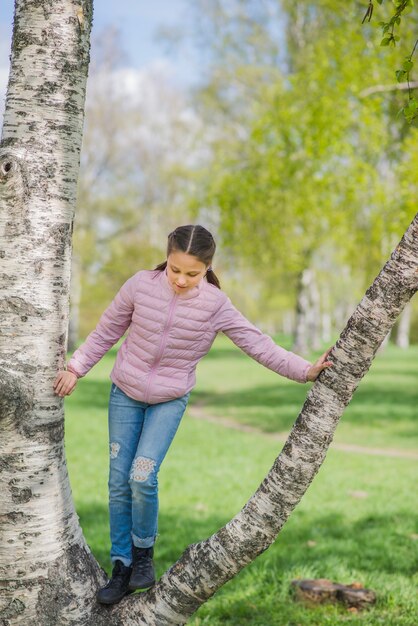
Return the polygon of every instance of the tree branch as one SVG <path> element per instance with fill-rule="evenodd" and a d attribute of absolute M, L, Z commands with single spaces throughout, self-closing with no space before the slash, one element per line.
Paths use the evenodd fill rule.
<path fill-rule="evenodd" d="M 377 85 L 369 87 L 361 91 L 358 95 L 362 98 L 367 97 L 376 93 L 388 92 L 392 91 L 414 89 L 418 88 L 418 81 L 414 81 L 409 83 L 405 82 L 389 85 Z"/>

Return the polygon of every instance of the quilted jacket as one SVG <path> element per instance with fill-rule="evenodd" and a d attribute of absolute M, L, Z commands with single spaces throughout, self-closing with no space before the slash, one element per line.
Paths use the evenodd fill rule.
<path fill-rule="evenodd" d="M 248 321 L 233 305 L 224 292 L 203 279 L 194 287 L 183 294 L 176 294 L 170 284 L 166 272 L 142 270 L 126 281 L 112 302 L 102 315 L 96 328 L 70 359 L 67 368 L 79 377 L 83 377 L 117 341 L 128 331 L 127 335 L 118 351 L 115 363 L 110 376 L 111 380 L 129 396 L 146 403 L 153 404 L 180 397 L 190 391 L 195 385 L 195 371 L 197 363 L 209 350 L 217 334 L 222 332 L 251 357 L 273 371 L 298 382 L 305 382 L 310 363 L 299 356 L 280 347 L 269 337 Z"/>

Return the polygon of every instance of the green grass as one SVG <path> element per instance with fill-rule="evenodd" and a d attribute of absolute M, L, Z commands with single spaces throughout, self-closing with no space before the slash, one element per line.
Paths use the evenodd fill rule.
<path fill-rule="evenodd" d="M 199 384 L 191 398 L 191 406 L 195 403 L 203 404 L 209 414 L 231 418 L 237 421 L 257 427 L 266 432 L 286 432 L 290 429 L 304 401 L 308 387 L 278 376 L 247 357 L 226 338 L 222 336 L 216 340 L 216 348 L 198 365 L 198 378 Z M 335 441 L 341 443 L 353 443 L 365 446 L 418 449 L 418 345 L 404 351 L 390 345 L 384 353 L 376 357 L 367 375 L 361 382 L 352 401 L 346 410 L 336 433 Z M 290 348 L 289 344 L 281 337 L 283 347 Z M 318 357 L 319 353 L 311 356 L 311 361 Z"/>
<path fill-rule="evenodd" d="M 189 622 L 194 626 L 217 625 L 290 626 L 355 625 L 416 626 L 418 611 L 416 593 L 417 576 L 416 462 L 406 459 L 352 454 L 331 449 L 316 479 L 271 548 L 220 590 Z M 209 536 L 225 523 L 245 504 L 269 469 L 280 450 L 280 444 L 266 437 L 228 429 L 220 425 L 192 419 L 187 413 L 160 472 L 160 516 L 156 558 L 157 571 L 159 576 L 176 560 L 187 545 Z M 109 570 L 109 550 L 107 504 L 107 401 L 110 385 L 108 375 L 114 358 L 114 354 L 105 357 L 79 385 L 76 392 L 66 400 L 66 437 L 68 462 L 76 506 L 87 541 L 101 564 Z M 288 430 L 300 409 L 308 387 L 282 379 L 243 356 L 222 337 L 199 367 L 198 385 L 191 398 L 191 405 L 204 402 L 208 414 L 233 418 L 256 426 L 268 432 Z M 374 364 L 344 416 L 336 439 L 341 442 L 411 450 L 416 442 L 418 349 L 403 352 L 390 347 Z M 358 581 L 378 592 L 377 606 L 355 615 L 335 606 L 306 607 L 294 601 L 289 590 L 291 579 L 321 577 L 345 583 Z"/>

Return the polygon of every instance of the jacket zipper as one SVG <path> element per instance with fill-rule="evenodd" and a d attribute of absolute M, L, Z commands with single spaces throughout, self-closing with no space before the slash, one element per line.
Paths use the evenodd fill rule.
<path fill-rule="evenodd" d="M 166 339 L 170 328 L 176 304 L 178 295 L 176 293 L 171 301 L 167 320 L 163 332 L 158 353 L 156 358 L 151 368 L 147 385 L 146 390 L 144 396 L 144 402 L 148 403 L 150 389 L 152 378 L 155 373 L 157 369 L 163 354 L 165 346 Z"/>

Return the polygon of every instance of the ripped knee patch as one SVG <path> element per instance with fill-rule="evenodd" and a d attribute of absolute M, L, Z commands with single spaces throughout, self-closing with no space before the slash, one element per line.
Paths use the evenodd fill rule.
<path fill-rule="evenodd" d="M 135 458 L 132 465 L 130 476 L 130 480 L 141 482 L 145 481 L 153 470 L 156 464 L 155 460 L 145 457 L 140 456 Z"/>
<path fill-rule="evenodd" d="M 116 459 L 120 450 L 120 444 L 116 442 L 112 442 L 111 444 L 110 442 L 110 458 L 112 459 Z"/>

